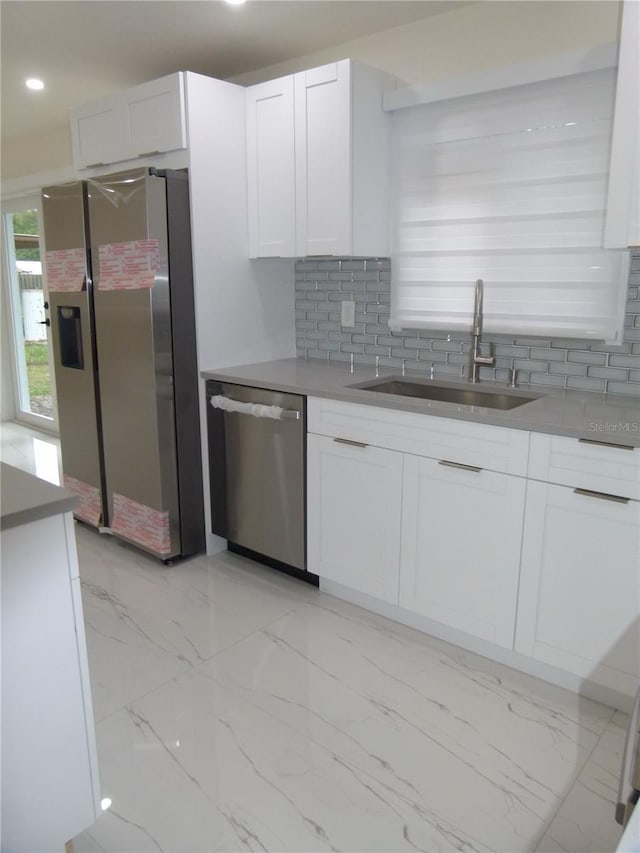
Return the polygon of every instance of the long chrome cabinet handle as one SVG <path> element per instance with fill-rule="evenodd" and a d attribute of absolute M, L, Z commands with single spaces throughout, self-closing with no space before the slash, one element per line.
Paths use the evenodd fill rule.
<path fill-rule="evenodd" d="M 356 441 L 340 438 L 334 438 L 333 440 L 334 442 L 356 447 L 363 448 L 368 447 L 368 444 Z"/>
<path fill-rule="evenodd" d="M 591 497 L 618 503 L 628 504 L 630 500 L 629 498 L 619 496 L 580 488 L 574 488 L 574 493 L 580 495 Z"/>
<path fill-rule="evenodd" d="M 439 460 L 438 464 L 443 466 L 455 468 L 477 473 L 482 472 L 483 468 L 447 460 Z"/>
<path fill-rule="evenodd" d="M 611 443 L 597 440 L 593 439 L 579 438 L 578 441 L 585 444 L 600 446 L 615 449 L 628 450 L 632 451 L 637 448 L 633 447 L 635 446 L 616 443 Z"/>

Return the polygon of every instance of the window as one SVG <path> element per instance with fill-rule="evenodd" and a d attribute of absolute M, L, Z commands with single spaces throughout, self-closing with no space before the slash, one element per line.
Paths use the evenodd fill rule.
<path fill-rule="evenodd" d="M 2 203 L 2 216 L 3 256 L 2 263 L 4 297 L 12 342 L 11 364 L 3 367 L 3 380 L 15 387 L 15 418 L 45 429 L 56 429 L 55 397 L 52 371 L 51 344 L 45 310 L 47 296 L 41 263 L 41 223 L 39 209 L 39 196 Z M 13 377 L 8 376 L 8 368 L 12 369 Z"/>
<path fill-rule="evenodd" d="M 471 330 L 475 279 L 484 280 L 484 329 L 488 332 L 599 339 L 615 344 L 621 337 L 628 275 L 628 252 L 602 250 L 602 246 L 615 85 L 615 69 L 606 69 L 398 110 L 394 115 L 393 157 L 395 220 L 390 324 L 393 328 Z"/>

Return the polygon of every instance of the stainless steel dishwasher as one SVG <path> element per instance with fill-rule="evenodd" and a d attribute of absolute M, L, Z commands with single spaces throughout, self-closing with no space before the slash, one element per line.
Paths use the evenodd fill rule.
<path fill-rule="evenodd" d="M 213 532 L 227 539 L 232 550 L 246 550 L 257 556 L 300 571 L 306 571 L 306 397 L 208 380 L 206 384 L 208 422 L 209 466 Z"/>

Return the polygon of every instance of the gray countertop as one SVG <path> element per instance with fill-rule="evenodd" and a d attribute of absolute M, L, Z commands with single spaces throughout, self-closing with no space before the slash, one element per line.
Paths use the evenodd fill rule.
<path fill-rule="evenodd" d="M 525 386 L 512 390 L 499 383 L 482 382 L 476 387 L 482 390 L 537 395 L 530 402 L 507 411 L 475 406 L 377 393 L 352 386 L 380 378 L 399 376 L 398 371 L 387 369 L 377 371 L 372 367 L 355 365 L 352 373 L 348 364 L 335 363 L 329 364 L 321 359 L 289 359 L 202 371 L 203 378 L 337 400 L 495 425 L 640 447 L 640 396 L 611 395 L 589 392 L 567 391 Z M 458 386 L 469 388 L 469 384 L 426 380 L 435 386 Z M 418 378 L 425 382 L 425 373 L 407 371 L 405 379 Z"/>
<path fill-rule="evenodd" d="M 66 490 L 4 463 L 0 463 L 0 529 L 4 530 L 72 510 L 77 504 L 77 497 Z"/>

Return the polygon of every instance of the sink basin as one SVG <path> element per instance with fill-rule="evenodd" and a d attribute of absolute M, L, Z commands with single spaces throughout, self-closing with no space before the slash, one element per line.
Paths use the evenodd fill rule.
<path fill-rule="evenodd" d="M 446 386 L 402 378 L 392 377 L 388 379 L 355 385 L 351 387 L 374 392 L 429 400 L 433 400 L 473 406 L 477 406 L 503 410 L 509 410 L 530 402 L 540 396 L 535 394 L 515 393 L 508 390 L 495 391 L 480 389 L 474 387 L 452 386 Z"/>

